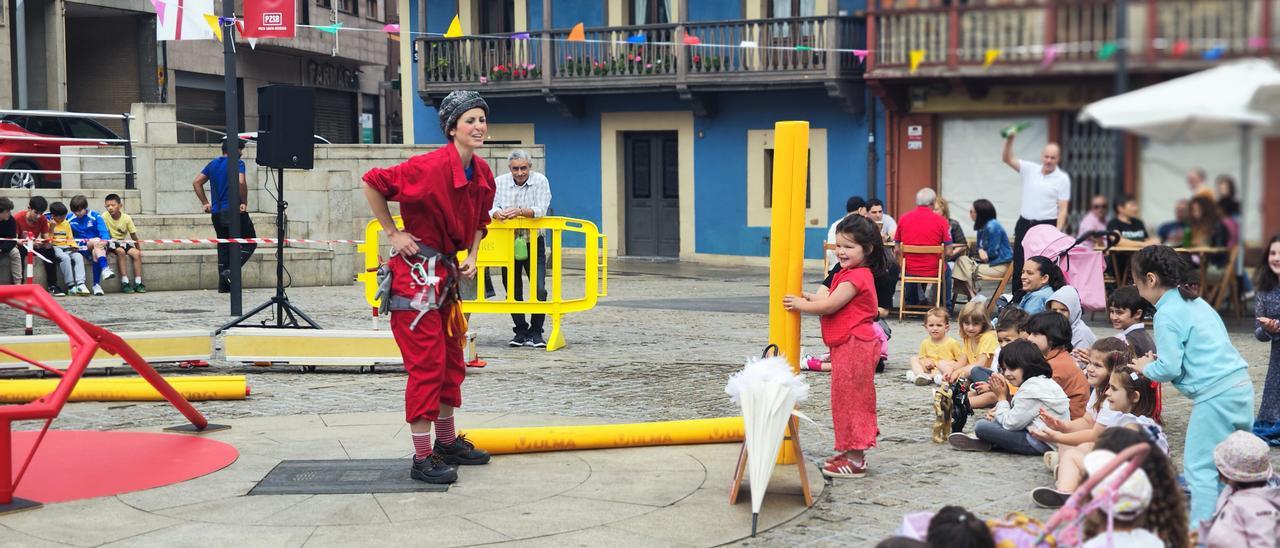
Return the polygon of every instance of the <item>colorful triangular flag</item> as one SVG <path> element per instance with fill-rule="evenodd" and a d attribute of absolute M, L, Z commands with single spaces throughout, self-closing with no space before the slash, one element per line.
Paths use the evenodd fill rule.
<path fill-rule="evenodd" d="M 256 49 L 256 44 L 259 38 L 249 37 L 245 36 L 243 20 L 236 20 L 235 24 L 238 31 L 240 35 L 246 39 L 252 49 Z"/>
<path fill-rule="evenodd" d="M 990 68 L 1003 52 L 999 49 L 986 49 L 984 56 L 983 68 L 986 69 Z"/>
<path fill-rule="evenodd" d="M 202 14 L 203 19 L 212 31 L 216 39 L 220 42 L 223 40 L 221 27 L 220 26 L 220 22 L 218 17 L 214 15 L 206 13 L 207 14 Z"/>
<path fill-rule="evenodd" d="M 212 14 L 216 12 L 213 0 L 185 0 L 178 9 L 168 3 L 174 0 L 152 0 L 157 9 L 156 28 L 156 37 L 157 41 L 182 40 L 202 40 L 215 39 L 214 29 L 205 22 L 203 14 Z"/>
<path fill-rule="evenodd" d="M 579 22 L 572 28 L 567 38 L 567 41 L 585 41 L 585 37 L 584 24 Z"/>
<path fill-rule="evenodd" d="M 812 51 L 813 48 L 809 46 L 802 45 L 798 45 L 793 48 L 797 51 Z"/>
<path fill-rule="evenodd" d="M 1256 36 L 1254 37 L 1250 37 L 1247 41 L 1247 47 L 1250 49 L 1262 49 L 1266 47 L 1267 43 L 1267 38 L 1260 36 Z"/>
<path fill-rule="evenodd" d="M 463 36 L 463 34 L 459 15 L 455 15 L 444 35 L 445 38 L 458 38 Z"/>
<path fill-rule="evenodd" d="M 397 24 L 387 24 L 383 26 L 383 31 L 389 33 L 400 33 L 400 26 Z"/>
<path fill-rule="evenodd" d="M 701 44 L 701 40 L 697 36 L 691 35 L 685 35 L 682 40 L 684 45 L 697 45 Z"/>
<path fill-rule="evenodd" d="M 337 22 L 330 25 L 317 27 L 315 29 L 319 31 L 336 35 L 343 26 L 343 22 Z"/>
<path fill-rule="evenodd" d="M 1175 41 L 1171 49 L 1171 55 L 1175 58 L 1179 58 L 1185 55 L 1189 50 L 1190 46 L 1188 41 L 1184 39 L 1180 39 Z"/>
<path fill-rule="evenodd" d="M 1210 49 L 1204 52 L 1202 56 L 1204 60 L 1217 60 L 1221 59 L 1224 53 L 1224 48 L 1219 46 Z"/>
<path fill-rule="evenodd" d="M 757 42 L 745 40 L 740 42 L 739 47 L 742 48 L 757 48 L 758 46 Z"/>
<path fill-rule="evenodd" d="M 527 32 L 521 32 L 510 35 L 512 40 L 531 40 L 531 34 Z"/>
<path fill-rule="evenodd" d="M 927 50 L 911 50 L 909 53 L 909 72 L 914 74 L 926 56 Z"/>
<path fill-rule="evenodd" d="M 167 4 L 161 0 L 151 0 L 152 5 L 156 11 L 157 17 L 157 22 L 165 20 L 165 13 Z"/>
<path fill-rule="evenodd" d="M 1114 56 L 1117 50 L 1117 45 L 1113 42 L 1104 42 L 1098 52 L 1097 56 L 1099 60 L 1107 60 Z"/>
<path fill-rule="evenodd" d="M 862 50 L 854 49 L 852 52 L 854 56 L 858 59 L 860 63 L 865 63 L 866 58 L 868 54 L 868 50 Z"/>
<path fill-rule="evenodd" d="M 627 37 L 627 43 L 636 44 L 642 44 L 646 43 L 646 38 L 644 34 L 637 34 L 635 35 L 631 35 Z"/>
<path fill-rule="evenodd" d="M 1040 67 L 1043 69 L 1048 69 L 1054 62 L 1058 53 L 1058 49 L 1056 45 L 1045 46 L 1044 53 Z"/>

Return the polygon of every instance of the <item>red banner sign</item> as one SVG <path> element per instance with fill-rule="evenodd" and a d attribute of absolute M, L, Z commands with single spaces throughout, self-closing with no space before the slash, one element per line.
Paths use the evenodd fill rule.
<path fill-rule="evenodd" d="M 296 0 L 244 0 L 244 7 L 244 36 L 248 38 L 293 38 L 296 34 Z"/>

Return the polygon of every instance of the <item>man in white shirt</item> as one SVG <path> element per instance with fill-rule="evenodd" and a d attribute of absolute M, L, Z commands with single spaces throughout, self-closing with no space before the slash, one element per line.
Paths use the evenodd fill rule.
<path fill-rule="evenodd" d="M 1015 227 L 1013 266 L 1015 274 L 1012 280 L 1015 303 L 1022 297 L 1021 278 L 1022 267 L 1024 260 L 1023 240 L 1029 228 L 1042 224 L 1055 224 L 1059 231 L 1066 230 L 1068 209 L 1071 193 L 1071 183 L 1069 175 L 1058 166 L 1061 152 L 1058 144 L 1050 142 L 1041 151 L 1041 163 L 1020 160 L 1013 154 L 1013 142 L 1016 136 L 1016 131 L 1007 137 L 1004 143 L 1002 161 L 1020 175 L 1022 187 L 1020 216 Z"/>
<path fill-rule="evenodd" d="M 545 216 L 550 205 L 551 193 L 548 180 L 543 174 L 533 171 L 529 154 L 525 150 L 517 149 L 509 153 L 508 162 L 509 172 L 495 178 L 496 192 L 490 215 L 495 220 L 504 220 L 524 217 L 535 218 Z M 533 314 L 527 322 L 523 314 L 512 314 L 514 335 L 509 346 L 547 347 L 543 336 L 544 314 Z M 540 301 L 545 301 L 547 297 L 545 286 L 545 243 L 541 234 L 534 234 L 524 230 L 518 230 L 516 236 L 516 247 L 527 246 L 528 238 L 536 236 L 535 252 L 537 263 L 533 283 Z M 515 260 L 514 295 L 517 300 L 524 300 L 523 276 L 530 275 L 530 255 L 523 260 Z M 507 281 L 507 275 L 505 267 L 502 271 L 502 281 L 505 288 Z M 517 249 L 518 257 L 522 250 Z"/>
<path fill-rule="evenodd" d="M 860 196 L 852 196 L 846 200 L 846 215 L 837 219 L 830 225 L 827 236 L 826 243 L 835 245 L 836 233 L 837 227 L 841 221 L 850 214 L 856 213 L 863 216 L 867 216 L 867 208 L 866 201 Z M 832 270 L 834 270 L 834 266 L 838 264 L 834 251 L 827 251 L 827 263 Z"/>

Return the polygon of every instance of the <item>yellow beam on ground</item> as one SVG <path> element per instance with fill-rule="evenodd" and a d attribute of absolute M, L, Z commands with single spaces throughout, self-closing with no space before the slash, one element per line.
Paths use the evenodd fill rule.
<path fill-rule="evenodd" d="M 468 429 L 464 432 L 469 441 L 493 454 L 505 454 L 573 450 L 741 442 L 744 435 L 744 426 L 742 417 L 721 418 L 627 424 L 478 429 Z"/>
<path fill-rule="evenodd" d="M 390 331 L 354 330 L 269 330 L 250 328 L 233 328 L 224 332 L 224 356 L 227 361 L 252 363 L 261 362 L 286 363 L 300 365 L 368 366 L 402 363 L 402 356 Z"/>
<path fill-rule="evenodd" d="M 164 397 L 145 379 L 138 377 L 110 377 L 106 378 L 81 378 L 76 384 L 68 400 L 73 402 L 94 401 L 164 401 Z M 248 394 L 245 376 L 200 376 L 196 377 L 171 377 L 164 379 L 189 401 L 224 400 L 244 400 Z M 24 379 L 0 380 L 0 403 L 26 403 L 51 393 L 61 379 L 50 378 L 46 379 Z"/>
<path fill-rule="evenodd" d="M 152 363 L 197 360 L 210 360 L 212 353 L 212 333 L 200 330 L 181 330 L 175 331 L 123 332 L 116 333 L 147 361 Z M 18 354 L 38 361 L 50 367 L 65 368 L 70 362 L 70 347 L 66 336 L 61 334 L 49 335 L 0 337 L 0 346 Z M 88 365 L 92 368 L 125 367 L 123 360 L 100 349 Z M 35 367 L 6 354 L 0 354 L 0 369 L 35 369 Z"/>

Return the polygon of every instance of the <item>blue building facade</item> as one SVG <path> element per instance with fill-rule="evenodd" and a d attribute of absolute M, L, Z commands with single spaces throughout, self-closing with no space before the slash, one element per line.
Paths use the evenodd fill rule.
<path fill-rule="evenodd" d="M 609 234 L 612 249 L 622 255 L 677 257 L 688 261 L 767 256 L 773 124 L 778 121 L 803 120 L 811 124 L 806 256 L 820 259 L 828 225 L 842 217 L 848 195 L 883 196 L 883 144 L 876 142 L 870 155 L 868 120 L 879 125 L 875 134 L 883 134 L 884 114 L 876 101 L 868 101 L 852 54 L 784 49 L 784 45 L 847 49 L 862 48 L 861 1 L 770 0 L 757 3 L 707 0 L 671 0 L 659 11 L 643 0 L 529 0 L 517 3 L 512 33 L 529 32 L 534 39 L 523 42 L 495 36 L 487 13 L 471 13 L 454 1 L 426 0 L 426 32 L 441 32 L 457 12 L 469 36 L 488 23 L 484 36 L 446 42 L 436 38 L 420 41 L 415 77 L 415 141 L 422 144 L 442 141 L 433 104 L 453 89 L 468 88 L 483 92 L 490 105 L 491 139 L 545 146 L 546 166 L 536 166 L 552 181 L 554 214 L 591 220 Z M 590 40 L 605 42 L 586 46 L 564 42 L 564 32 L 578 22 L 584 23 Z M 706 45 L 738 45 L 744 39 L 772 47 L 755 49 L 674 46 L 695 35 Z M 646 35 L 652 43 L 626 44 L 626 36 Z M 774 17 L 779 12 L 799 7 L 797 17 Z M 544 31 L 547 7 L 552 30 Z M 876 174 L 869 177 L 868 162 L 876 165 Z M 419 30 L 417 9 L 410 21 Z"/>

